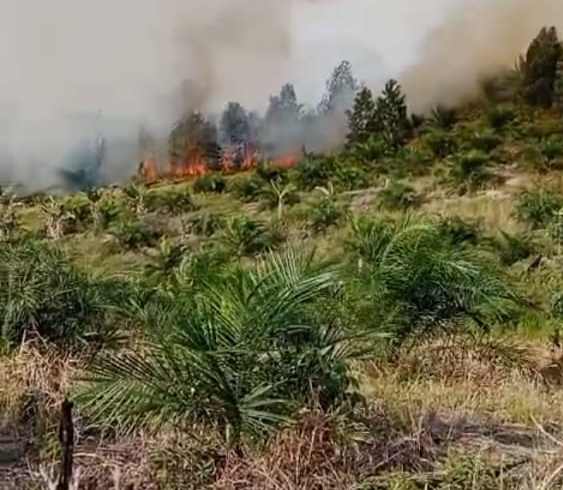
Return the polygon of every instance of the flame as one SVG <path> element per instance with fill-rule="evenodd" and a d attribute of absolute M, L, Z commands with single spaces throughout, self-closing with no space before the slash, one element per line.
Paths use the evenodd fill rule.
<path fill-rule="evenodd" d="M 144 159 L 140 162 L 139 169 L 139 175 L 142 180 L 146 182 L 155 182 L 158 178 L 158 171 L 156 161 L 153 157 L 149 157 Z"/>
<path fill-rule="evenodd" d="M 176 161 L 170 162 L 165 176 L 173 180 L 183 180 L 203 175 L 212 171 L 209 166 L 206 160 L 198 149 L 195 149 L 187 152 L 186 156 Z M 221 171 L 225 173 L 234 173 L 240 171 L 247 171 L 256 168 L 260 160 L 260 155 L 256 150 L 248 145 L 241 147 L 228 149 L 223 152 L 220 164 Z M 152 156 L 144 158 L 139 165 L 139 175 L 142 180 L 146 182 L 153 182 L 159 180 L 156 159 Z M 294 167 L 299 161 L 299 157 L 295 155 L 290 154 L 278 157 L 273 160 L 273 165 L 283 169 L 288 169 Z"/>
<path fill-rule="evenodd" d="M 276 158 L 274 161 L 275 166 L 285 169 L 288 169 L 293 167 L 298 164 L 299 159 L 297 156 L 293 155 L 287 155 Z"/>

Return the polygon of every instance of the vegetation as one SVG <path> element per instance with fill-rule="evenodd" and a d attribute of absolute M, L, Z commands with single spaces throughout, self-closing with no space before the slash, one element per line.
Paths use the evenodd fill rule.
<path fill-rule="evenodd" d="M 264 118 L 234 102 L 228 103 L 217 127 L 198 112 L 184 115 L 172 130 L 168 143 L 172 165 L 185 165 L 193 173 L 111 187 L 79 187 L 65 195 L 18 196 L 5 189 L 0 195 L 0 441 L 14 433 L 20 452 L 0 446 L 0 461 L 13 467 L 15 489 L 32 490 L 57 464 L 57 419 L 61 401 L 67 396 L 75 403 L 75 463 L 81 488 L 243 489 L 507 489 L 554 490 L 563 484 L 560 447 L 563 440 L 563 377 L 560 322 L 563 315 L 563 185 L 560 101 L 562 50 L 555 29 L 543 29 L 514 69 L 483 80 L 483 97 L 461 106 L 438 106 L 422 116 L 407 113 L 408 102 L 398 82 L 390 80 L 378 96 L 358 84 L 347 61 L 334 70 L 321 105 L 312 112 L 299 103 L 294 86 L 286 84 L 271 99 Z M 345 146 L 328 154 L 313 154 L 299 147 L 305 135 L 319 137 L 345 109 L 350 127 Z M 248 159 L 234 170 L 220 164 L 232 151 Z"/>

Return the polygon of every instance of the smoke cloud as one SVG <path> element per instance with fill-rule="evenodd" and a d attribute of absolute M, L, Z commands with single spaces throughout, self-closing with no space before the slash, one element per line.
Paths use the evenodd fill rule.
<path fill-rule="evenodd" d="M 403 82 L 413 109 L 425 108 L 438 102 L 451 102 L 473 92 L 480 75 L 501 66 L 509 66 L 541 27 L 563 17 L 563 4 L 556 0 L 307 0 L 0 0 L 0 179 L 21 181 L 31 187 L 47 187 L 57 182 L 57 171 L 73 148 L 102 134 L 108 141 L 106 170 L 110 179 L 129 175 L 136 169 L 138 128 L 142 125 L 158 136 L 165 136 L 176 118 L 189 108 L 217 114 L 228 100 L 238 100 L 249 109 L 264 110 L 270 94 L 276 93 L 284 82 L 295 82 L 300 100 L 316 106 L 331 69 L 343 59 L 351 60 L 357 77 L 376 90 L 391 75 Z"/>

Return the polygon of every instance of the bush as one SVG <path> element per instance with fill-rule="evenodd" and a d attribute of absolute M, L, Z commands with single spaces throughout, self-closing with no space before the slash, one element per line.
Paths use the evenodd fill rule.
<path fill-rule="evenodd" d="M 107 312 L 102 305 L 107 305 L 103 281 L 95 282 L 74 267 L 68 259 L 57 249 L 38 242 L 27 242 L 19 245 L 5 245 L 0 248 L 0 312 L 2 319 L 0 344 L 2 348 L 6 349 L 25 339 L 36 336 L 64 347 L 74 347 L 87 340 L 103 342 L 105 334 L 109 338 L 110 329 L 104 321 Z"/>
<path fill-rule="evenodd" d="M 93 218 L 91 203 L 86 194 L 82 193 L 77 193 L 65 198 L 62 202 L 61 208 L 63 213 L 67 213 L 73 217 L 75 222 L 79 226 L 85 226 L 91 223 Z"/>
<path fill-rule="evenodd" d="M 477 245 L 480 240 L 480 228 L 478 224 L 474 222 L 464 220 L 457 216 L 452 217 L 447 217 L 439 221 L 438 225 L 438 229 L 445 239 L 450 242 L 453 246 L 460 247 L 467 244 L 472 245 Z"/>
<path fill-rule="evenodd" d="M 153 247 L 161 237 L 161 234 L 156 231 L 152 230 L 141 221 L 136 219 L 125 219 L 127 218 L 121 220 L 110 229 L 110 234 L 116 238 L 120 246 L 128 250 L 137 250 L 146 247 Z"/>
<path fill-rule="evenodd" d="M 166 212 L 172 214 L 176 214 L 189 212 L 197 210 L 197 207 L 193 201 L 191 195 L 187 189 L 180 187 L 172 187 L 165 189 L 154 189 L 148 192 L 145 197 L 145 203 L 147 211 L 152 212 Z"/>
<path fill-rule="evenodd" d="M 185 224 L 189 232 L 198 235 L 209 237 L 215 234 L 219 230 L 224 227 L 226 220 L 225 216 L 219 213 L 213 212 L 201 212 L 186 219 Z"/>
<path fill-rule="evenodd" d="M 237 250 L 240 255 L 244 255 L 251 256 L 275 249 L 283 241 L 283 236 L 278 228 L 268 226 L 265 222 L 253 219 L 247 216 L 237 216 L 228 221 L 226 232 L 226 239 L 228 244 Z"/>
<path fill-rule="evenodd" d="M 313 263 L 311 254 L 298 254 L 291 251 L 283 255 L 271 254 L 256 265 L 201 279 L 196 295 L 182 288 L 172 291 L 169 303 L 143 315 L 148 341 L 139 350 L 108 354 L 98 361 L 91 372 L 91 380 L 76 396 L 89 416 L 120 429 L 151 428 L 171 424 L 179 428 L 203 427 L 207 430 L 219 432 L 229 447 L 237 449 L 245 442 L 255 441 L 306 404 L 314 401 L 326 409 L 349 398 L 348 392 L 356 386 L 349 364 L 357 356 L 373 347 L 373 341 L 351 334 L 335 320 L 322 325 L 314 321 L 320 302 L 331 299 L 334 306 L 340 286 L 337 274 L 329 264 Z"/>
<path fill-rule="evenodd" d="M 256 174 L 262 179 L 266 182 L 276 182 L 284 184 L 288 181 L 288 169 L 281 167 L 280 166 L 268 161 L 261 161 L 256 168 Z"/>
<path fill-rule="evenodd" d="M 346 210 L 344 205 L 337 202 L 333 196 L 324 196 L 313 204 L 312 204 L 308 212 L 309 223 L 314 232 L 318 233 L 325 232 L 332 226 L 336 225 L 346 216 Z"/>
<path fill-rule="evenodd" d="M 512 307 L 519 307 L 522 303 L 510 278 L 485 254 L 477 249 L 459 246 L 444 238 L 443 232 L 439 224 L 412 221 L 408 219 L 397 222 L 389 220 L 363 220 L 353 222 L 354 238 L 351 243 L 352 250 L 362 262 L 360 268 L 355 267 L 352 273 L 359 278 L 359 286 L 373 301 L 366 305 L 374 319 L 388 308 L 397 320 L 396 339 L 400 340 L 413 333 L 423 330 L 455 327 L 460 319 L 474 321 L 479 327 L 487 329 L 490 324 L 506 318 Z"/>
<path fill-rule="evenodd" d="M 533 228 L 548 228 L 554 218 L 563 206 L 563 198 L 549 191 L 541 190 L 521 193 L 516 208 L 519 219 L 527 223 Z"/>
<path fill-rule="evenodd" d="M 502 264 L 506 266 L 511 266 L 531 256 L 536 251 L 536 246 L 531 236 L 525 233 L 510 234 L 501 230 L 500 234 L 489 240 L 493 249 L 498 255 Z"/>
<path fill-rule="evenodd" d="M 194 183 L 193 189 L 194 193 L 223 193 L 226 188 L 226 182 L 224 177 L 218 174 L 214 173 L 209 173 L 198 177 Z"/>
<path fill-rule="evenodd" d="M 422 143 L 430 149 L 436 158 L 445 158 L 454 153 L 458 147 L 456 140 L 452 134 L 440 130 L 436 130 L 429 133 L 422 138 Z"/>
<path fill-rule="evenodd" d="M 451 171 L 451 175 L 454 181 L 465 188 L 473 190 L 480 188 L 489 180 L 490 174 L 487 169 L 489 158 L 487 154 L 477 150 L 473 150 L 469 152 L 458 156 Z"/>
<path fill-rule="evenodd" d="M 516 112 L 514 106 L 511 104 L 502 104 L 500 105 L 495 105 L 487 110 L 486 115 L 488 121 L 491 127 L 497 130 L 501 129 L 505 127 L 516 119 Z"/>
<path fill-rule="evenodd" d="M 492 132 L 483 132 L 472 137 L 471 144 L 472 148 L 476 150 L 481 151 L 485 153 L 489 153 L 495 149 L 503 143 L 503 139 Z"/>
<path fill-rule="evenodd" d="M 263 194 L 266 182 L 256 174 L 252 174 L 251 176 L 242 176 L 232 180 L 229 189 L 240 200 L 244 202 L 252 202 L 258 200 Z"/>
<path fill-rule="evenodd" d="M 403 182 L 399 181 L 392 181 L 388 186 L 381 191 L 380 196 L 382 205 L 390 209 L 400 209 L 405 210 L 420 204 L 420 199 L 415 190 Z"/>
<path fill-rule="evenodd" d="M 334 174 L 338 166 L 336 158 L 331 156 L 311 156 L 299 162 L 297 166 L 293 168 L 290 174 L 290 181 L 295 184 L 298 189 L 303 190 L 312 190 L 316 187 L 326 185 Z"/>

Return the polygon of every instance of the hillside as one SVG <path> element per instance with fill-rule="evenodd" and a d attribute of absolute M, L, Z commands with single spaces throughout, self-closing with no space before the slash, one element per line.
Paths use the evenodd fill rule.
<path fill-rule="evenodd" d="M 347 145 L 332 154 L 306 154 L 285 166 L 276 158 L 228 169 L 206 167 L 197 174 L 138 178 L 127 184 L 56 196 L 38 194 L 18 198 L 4 190 L 0 210 L 0 310 L 2 314 L 0 374 L 0 481 L 15 489 L 53 488 L 61 455 L 57 433 L 61 403 L 66 397 L 74 402 L 74 473 L 80 489 L 325 489 L 438 490 L 555 489 L 563 486 L 563 360 L 561 323 L 563 318 L 563 125 L 555 81 L 531 93 L 546 71 L 531 81 L 522 76 L 511 96 L 496 100 L 497 89 L 485 91 L 488 96 L 456 108 L 436 107 L 429 116 L 408 116 L 400 87 L 391 81 L 377 100 L 366 88 L 358 93 L 351 113 Z M 529 76 L 536 61 L 530 53 L 519 69 Z M 495 82 L 517 83 L 503 74 Z M 563 48 L 551 64 L 559 66 Z"/>

